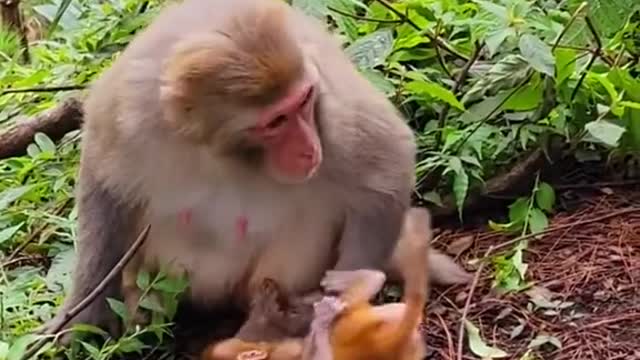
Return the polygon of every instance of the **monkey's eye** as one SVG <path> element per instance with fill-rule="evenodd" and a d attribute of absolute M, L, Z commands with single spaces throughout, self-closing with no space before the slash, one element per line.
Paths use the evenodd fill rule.
<path fill-rule="evenodd" d="M 274 130 L 278 128 L 286 122 L 287 118 L 285 115 L 280 115 L 264 127 L 268 130 Z"/>

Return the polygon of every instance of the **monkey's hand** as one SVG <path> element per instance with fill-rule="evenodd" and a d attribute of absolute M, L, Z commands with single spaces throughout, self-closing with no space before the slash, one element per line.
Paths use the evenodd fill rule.
<path fill-rule="evenodd" d="M 386 280 L 385 274 L 382 271 L 362 269 L 360 270 L 347 271 L 335 270 L 328 270 L 321 282 L 321 286 L 328 292 L 335 292 L 342 293 L 348 291 L 350 294 L 346 297 L 352 300 L 368 300 L 380 291 Z"/>
<path fill-rule="evenodd" d="M 346 305 L 340 298 L 331 296 L 325 296 L 319 301 L 314 304 L 314 318 L 311 325 L 315 330 L 324 329 L 328 329 L 331 324 L 336 317 L 343 311 Z"/>

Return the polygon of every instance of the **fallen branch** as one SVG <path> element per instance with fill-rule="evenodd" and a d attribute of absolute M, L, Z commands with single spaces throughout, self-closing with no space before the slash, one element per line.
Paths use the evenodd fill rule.
<path fill-rule="evenodd" d="M 45 335 L 53 335 L 57 333 L 74 317 L 89 305 L 96 297 L 102 293 L 110 282 L 118 275 L 131 259 L 142 245 L 146 239 L 150 229 L 150 225 L 147 225 L 138 236 L 134 242 L 123 256 L 97 286 L 79 303 L 65 313 L 62 321 L 46 331 Z M 25 354 L 22 359 L 29 359 L 34 356 L 36 352 L 40 350 L 47 342 L 47 337 L 43 337 L 30 348 Z"/>
<path fill-rule="evenodd" d="M 83 117 L 83 113 L 82 102 L 75 98 L 68 98 L 57 106 L 40 114 L 29 120 L 19 122 L 12 127 L 0 134 L 0 159 L 24 155 L 28 146 L 32 143 L 36 133 L 41 132 L 45 134 L 54 141 L 61 139 L 66 133 L 80 128 Z"/>

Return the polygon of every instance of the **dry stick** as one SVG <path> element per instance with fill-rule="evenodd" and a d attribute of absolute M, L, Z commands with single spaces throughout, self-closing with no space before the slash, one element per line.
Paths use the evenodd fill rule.
<path fill-rule="evenodd" d="M 40 87 L 23 88 L 9 89 L 3 90 L 0 94 L 2 96 L 7 94 L 18 93 L 24 93 L 33 92 L 37 93 L 42 92 L 49 92 L 66 91 L 81 90 L 86 88 L 86 85 L 60 85 L 62 86 Z"/>
<path fill-rule="evenodd" d="M 104 291 L 108 284 L 127 264 L 144 242 L 148 235 L 150 228 L 148 224 L 123 256 L 97 286 L 79 303 L 65 313 L 62 321 L 54 327 L 47 331 L 47 335 L 51 335 L 58 332 L 75 316 L 86 307 L 99 295 Z M 25 354 L 23 359 L 27 359 L 31 357 L 46 344 L 47 337 L 42 338 L 29 349 Z"/>
<path fill-rule="evenodd" d="M 464 334 L 464 327 L 473 294 L 478 284 L 480 276 L 484 267 L 486 262 L 482 261 L 476 272 L 468 294 L 462 314 L 459 329 L 458 335 L 457 352 L 457 359 L 462 360 L 462 354 Z M 486 258 L 492 251 L 494 247 L 490 247 L 482 258 Z"/>

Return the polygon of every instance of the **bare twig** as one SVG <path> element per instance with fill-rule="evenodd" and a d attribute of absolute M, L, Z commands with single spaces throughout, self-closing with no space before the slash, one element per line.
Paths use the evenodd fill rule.
<path fill-rule="evenodd" d="M 424 32 L 424 35 L 430 39 L 434 44 L 434 46 L 439 46 L 457 58 L 463 60 L 468 61 L 467 57 L 460 53 L 448 44 L 441 38 L 433 34 L 427 30 L 423 29 L 414 22 L 407 16 L 393 7 L 390 3 L 385 0 L 376 0 L 383 6 L 393 13 L 416 30 L 420 32 Z"/>
<path fill-rule="evenodd" d="M 343 16 L 363 21 L 381 23 L 397 24 L 405 22 L 404 20 L 398 19 L 376 19 L 349 13 L 345 11 L 343 11 L 331 6 L 327 6 L 327 9 Z"/>
<path fill-rule="evenodd" d="M 81 302 L 65 313 L 62 321 L 52 328 L 47 330 L 47 335 L 52 335 L 59 332 L 71 319 L 84 309 L 99 295 L 103 292 L 109 283 L 118 275 L 131 259 L 147 238 L 151 226 L 147 225 L 138 236 L 134 242 L 123 256 L 110 271 L 105 277 Z M 25 354 L 24 359 L 29 359 L 40 349 L 46 344 L 47 338 L 45 337 L 36 342 Z"/>
<path fill-rule="evenodd" d="M 588 28 L 592 34 L 596 43 L 597 47 L 592 54 L 579 79 L 575 87 L 572 92 L 570 99 L 573 101 L 586 77 L 589 71 L 595 62 L 595 61 L 600 55 L 602 51 L 602 43 L 600 38 L 589 17 L 588 16 L 584 18 Z"/>
<path fill-rule="evenodd" d="M 40 87 L 21 88 L 13 89 L 9 89 L 3 90 L 0 94 L 2 96 L 8 94 L 18 93 L 39 92 L 49 92 L 66 91 L 81 90 L 86 88 L 86 85 L 61 85 L 63 86 Z"/>
<path fill-rule="evenodd" d="M 486 263 L 485 261 L 482 261 L 477 269 L 472 283 L 470 287 L 468 295 L 462 313 L 461 317 L 458 335 L 457 352 L 457 360 L 462 360 L 463 359 L 462 355 L 464 335 L 465 322 L 467 317 L 471 302 L 474 292 L 477 287 L 482 271 Z M 486 258 L 488 254 L 492 252 L 493 248 L 494 247 L 490 247 L 485 254 L 486 255 L 482 258 Z"/>

